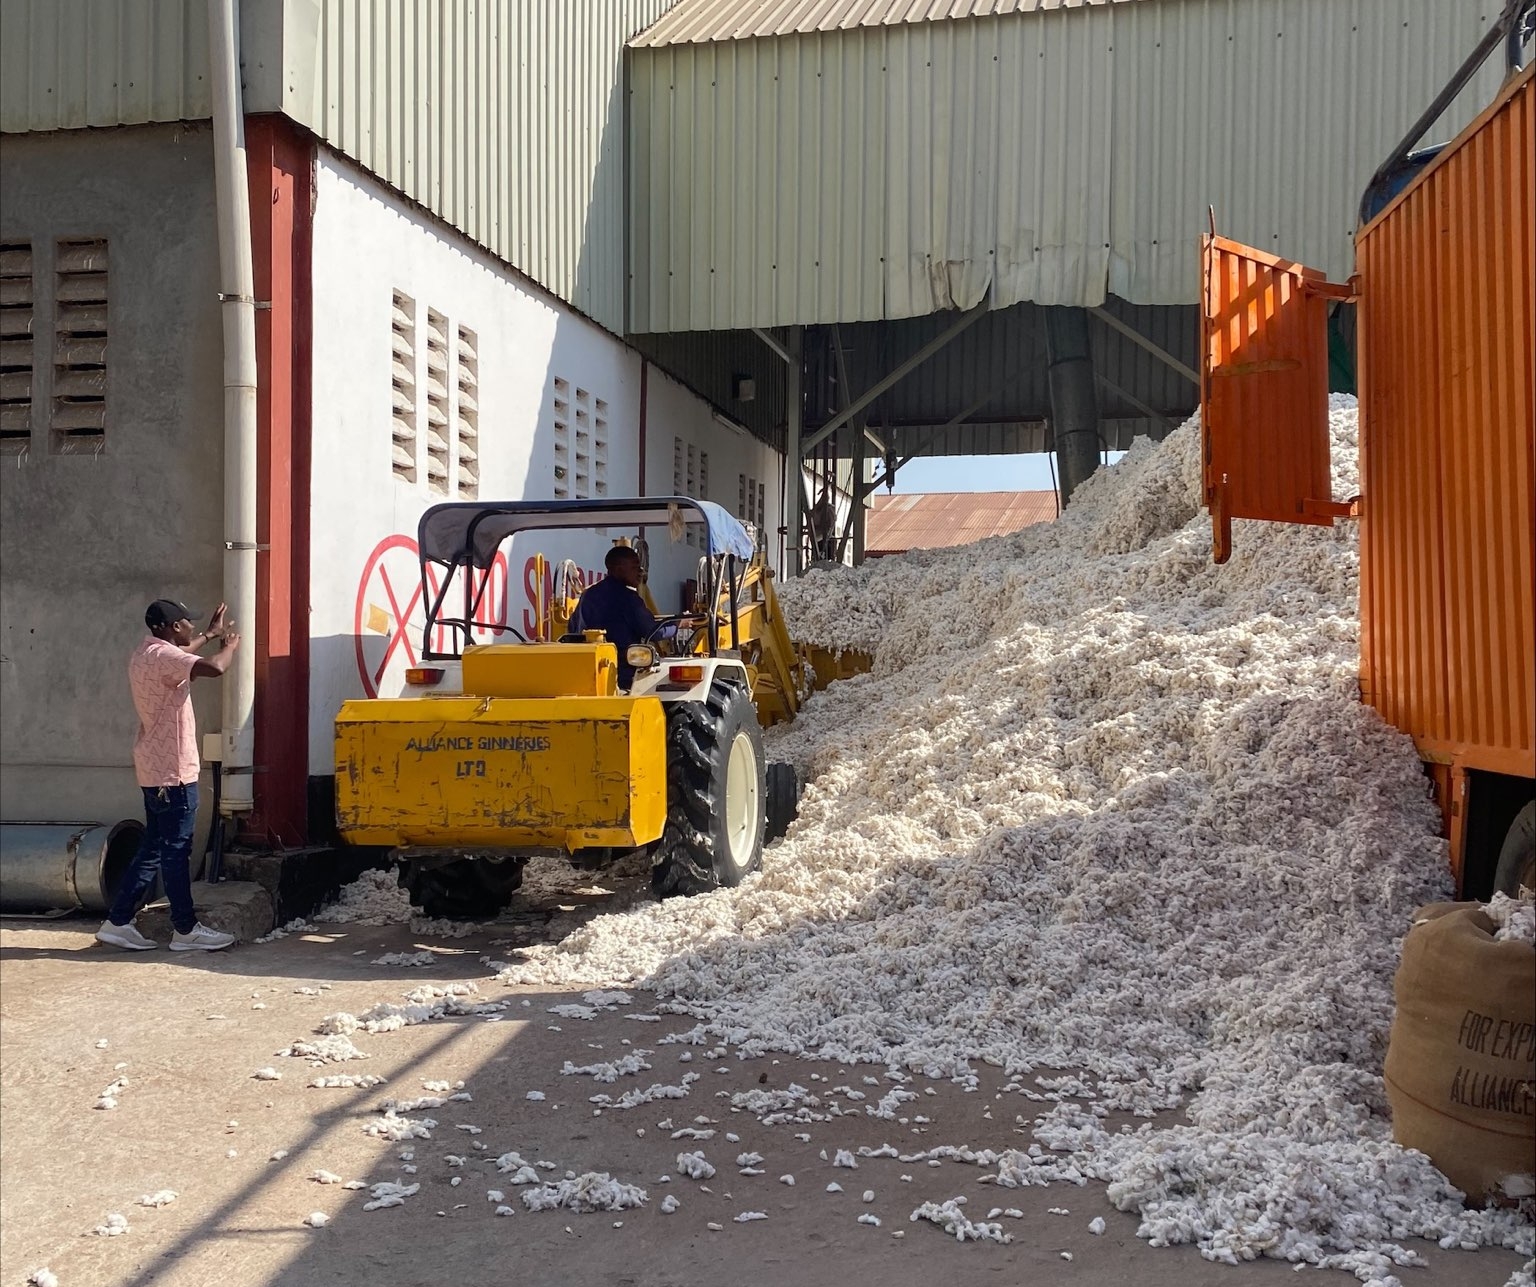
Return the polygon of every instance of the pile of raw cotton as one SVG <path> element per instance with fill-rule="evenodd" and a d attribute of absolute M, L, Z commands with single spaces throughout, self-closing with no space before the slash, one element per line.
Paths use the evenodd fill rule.
<path fill-rule="evenodd" d="M 366 870 L 358 879 L 341 889 L 333 900 L 312 914 L 311 920 L 318 924 L 355 924 L 377 926 L 407 923 L 419 935 L 443 938 L 462 938 L 482 928 L 479 924 L 427 917 L 412 906 L 408 892 L 400 885 L 396 868 Z M 643 853 L 607 867 L 598 875 L 578 869 L 560 857 L 541 856 L 530 859 L 525 868 L 519 894 L 524 905 L 535 904 L 576 892 L 610 892 L 611 883 L 620 878 L 632 880 L 645 877 L 647 868 Z M 315 928 L 309 921 L 299 920 L 283 926 L 257 941 L 266 942 Z M 429 960 L 376 960 L 375 964 L 430 964 Z"/>
<path fill-rule="evenodd" d="M 1515 1214 L 1470 1213 L 1428 1160 L 1392 1145 L 1379 1073 L 1391 1017 L 1396 948 L 1416 906 L 1449 896 L 1445 851 L 1413 746 L 1357 699 L 1357 539 L 1354 529 L 1237 523 L 1231 563 L 1213 566 L 1208 521 L 1199 507 L 1199 429 L 1193 422 L 1092 478 L 1058 522 L 964 548 L 883 560 L 863 570 L 813 574 L 782 589 L 791 632 L 812 642 L 871 650 L 875 670 L 817 695 L 769 747 L 809 779 L 799 820 L 743 888 L 604 916 L 504 973 L 509 982 L 639 982 L 743 1054 L 790 1051 L 966 1079 L 973 1063 L 1084 1073 L 1074 1096 L 1037 1125 L 1034 1153 L 998 1139 L 1000 1184 L 1099 1178 L 1154 1242 L 1194 1242 L 1218 1260 L 1273 1255 L 1381 1279 L 1416 1258 L 1400 1242 L 1419 1235 L 1452 1245 L 1530 1245 L 1530 1230 Z M 1355 406 L 1342 398 L 1331 405 L 1336 495 L 1355 491 Z M 1135 1132 L 1108 1134 L 1100 1123 L 1106 1109 L 1181 1111 Z"/>

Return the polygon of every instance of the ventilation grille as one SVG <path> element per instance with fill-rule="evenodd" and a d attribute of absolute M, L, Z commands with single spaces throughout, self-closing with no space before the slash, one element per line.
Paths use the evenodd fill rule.
<path fill-rule="evenodd" d="M 67 239 L 57 242 L 56 259 L 54 363 L 50 447 L 55 454 L 98 454 L 105 446 L 107 395 L 108 292 L 108 247 L 105 239 Z"/>
<path fill-rule="evenodd" d="M 553 417 L 554 429 L 554 495 L 556 499 L 568 499 L 571 495 L 572 457 L 570 435 L 570 386 L 567 380 L 556 377 L 554 383 Z"/>
<path fill-rule="evenodd" d="M 672 490 L 674 495 L 684 496 L 689 494 L 690 483 L 692 447 L 685 444 L 681 436 L 674 436 L 674 452 Z M 693 532 L 690 527 L 685 529 L 685 541 L 691 546 L 694 542 Z"/>
<path fill-rule="evenodd" d="M 29 449 L 31 438 L 33 359 L 33 306 L 34 294 L 31 244 L 22 242 L 0 242 L 0 455 L 21 455 Z"/>
<path fill-rule="evenodd" d="M 609 431 L 608 422 L 608 404 L 606 400 L 599 398 L 594 400 L 593 427 L 592 495 L 599 497 L 607 496 L 608 492 Z"/>
<path fill-rule="evenodd" d="M 579 387 L 575 390 L 574 403 L 574 446 L 572 480 L 572 497 L 578 499 L 588 499 L 592 493 L 593 462 L 592 395 L 588 390 Z"/>
<path fill-rule="evenodd" d="M 762 528 L 764 521 L 763 505 L 765 492 L 763 483 L 744 474 L 739 474 L 738 479 L 738 516 L 744 521 Z"/>
<path fill-rule="evenodd" d="M 432 493 L 447 496 L 450 486 L 451 434 L 449 384 L 450 377 L 449 330 L 447 318 L 429 308 L 427 315 L 426 374 L 426 464 L 428 488 Z"/>
<path fill-rule="evenodd" d="M 418 422 L 416 374 L 415 301 L 397 290 L 392 298 L 391 335 L 392 356 L 391 369 L 392 397 L 392 474 L 399 481 L 415 485 L 418 477 Z"/>
<path fill-rule="evenodd" d="M 588 390 L 559 377 L 554 380 L 553 410 L 555 498 L 586 499 L 606 496 L 609 491 L 608 473 L 610 449 L 608 403 Z"/>
<path fill-rule="evenodd" d="M 697 499 L 698 471 L 698 451 L 694 444 L 688 443 L 685 449 L 685 489 L 682 494 Z M 697 537 L 696 524 L 688 524 L 685 530 L 687 544 L 691 546 L 698 544 Z"/>
<path fill-rule="evenodd" d="M 472 500 L 479 497 L 478 370 L 478 340 L 476 332 L 461 325 L 458 329 L 457 370 L 456 388 L 457 394 L 457 491 L 462 498 Z"/>

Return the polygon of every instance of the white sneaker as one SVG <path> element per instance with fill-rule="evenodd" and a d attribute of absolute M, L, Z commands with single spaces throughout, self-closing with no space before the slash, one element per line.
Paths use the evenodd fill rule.
<path fill-rule="evenodd" d="M 119 926 L 106 919 L 95 934 L 96 941 L 125 949 L 139 951 L 158 949 L 159 944 L 141 933 L 132 922 Z"/>
<path fill-rule="evenodd" d="M 171 951 L 190 951 L 197 950 L 214 951 L 228 948 L 236 942 L 236 936 L 197 923 L 191 931 L 185 934 L 174 932 L 169 946 Z"/>

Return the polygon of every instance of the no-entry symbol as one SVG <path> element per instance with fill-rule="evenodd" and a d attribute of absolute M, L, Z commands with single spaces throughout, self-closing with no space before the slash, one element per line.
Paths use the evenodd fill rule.
<path fill-rule="evenodd" d="M 358 670 L 364 693 L 369 697 L 398 692 L 404 683 L 406 668 L 418 665 L 428 605 L 424 599 L 418 545 L 413 537 L 397 533 L 381 540 L 369 556 L 359 580 L 354 613 L 354 637 Z M 499 553 L 490 569 L 472 633 L 478 642 L 489 642 L 508 625 L 509 574 L 506 556 Z M 435 598 L 441 587 L 441 570 L 430 564 L 426 569 L 428 590 Z M 440 627 L 434 632 L 433 651 L 444 651 L 452 644 L 452 632 Z M 461 606 L 457 602 L 444 610 L 455 615 Z"/>

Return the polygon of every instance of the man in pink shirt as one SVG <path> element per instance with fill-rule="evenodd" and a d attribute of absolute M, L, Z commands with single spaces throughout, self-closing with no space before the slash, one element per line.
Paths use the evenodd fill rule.
<path fill-rule="evenodd" d="M 145 801 L 146 827 L 140 849 L 123 879 L 105 922 L 95 934 L 98 941 L 131 950 L 148 950 L 159 946 L 132 923 L 157 874 L 162 876 L 174 931 L 170 945 L 172 951 L 217 950 L 233 945 L 235 936 L 198 923 L 191 894 L 190 859 L 197 815 L 200 761 L 189 685 L 194 678 L 223 676 L 239 643 L 239 635 L 224 620 L 225 604 L 216 609 L 205 632 L 193 627 L 191 611 L 177 601 L 157 600 L 146 610 L 145 621 L 150 633 L 128 659 L 129 684 L 140 723 L 134 746 L 135 768 Z M 221 640 L 219 651 L 211 657 L 199 657 L 198 650 L 214 639 Z"/>

